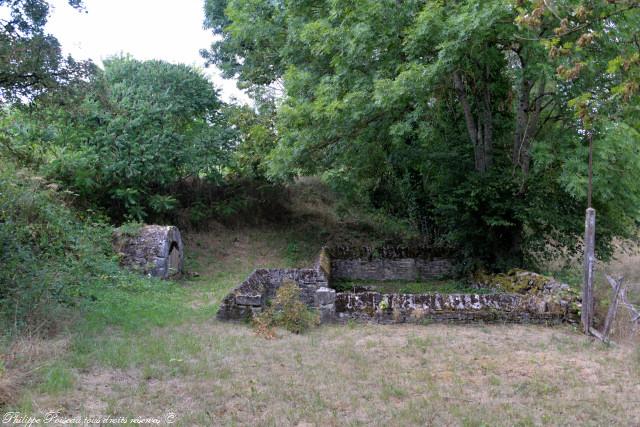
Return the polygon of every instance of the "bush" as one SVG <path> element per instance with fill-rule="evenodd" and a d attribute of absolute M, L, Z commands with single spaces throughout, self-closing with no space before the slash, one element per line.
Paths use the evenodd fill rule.
<path fill-rule="evenodd" d="M 320 320 L 319 314 L 314 310 L 308 308 L 300 299 L 300 289 L 294 281 L 285 280 L 276 293 L 275 297 L 271 302 L 271 306 L 253 318 L 253 324 L 257 333 L 268 338 L 275 338 L 275 333 L 274 328 L 281 327 L 289 331 L 297 334 L 302 333 L 319 324 Z"/>
<path fill-rule="evenodd" d="M 5 161 L 0 172 L 0 324 L 5 332 L 18 332 L 27 328 L 43 332 L 54 326 L 65 308 L 96 299 L 96 290 L 112 287 L 129 289 L 149 287 L 150 281 L 120 269 L 110 244 L 112 229 L 103 222 L 90 217 L 83 221 L 65 205 L 54 187 L 48 189 L 44 180 L 19 170 Z"/>
<path fill-rule="evenodd" d="M 73 105 L 62 106 L 36 102 L 28 109 L 13 108 L 0 123 L 0 130 L 7 136 L 0 146 L 0 151 L 29 167 L 36 167 L 46 176 L 78 194 L 85 204 L 104 210 L 117 222 L 130 219 L 164 218 L 181 206 L 168 187 L 185 180 L 199 177 L 214 182 L 221 181 L 224 167 L 228 165 L 235 134 L 222 112 L 223 104 L 218 98 L 216 90 L 201 72 L 189 66 L 157 61 L 139 61 L 125 57 L 116 57 L 105 61 L 103 70 L 97 73 Z"/>

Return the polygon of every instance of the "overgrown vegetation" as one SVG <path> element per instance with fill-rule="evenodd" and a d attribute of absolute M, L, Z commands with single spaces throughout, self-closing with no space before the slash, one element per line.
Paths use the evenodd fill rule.
<path fill-rule="evenodd" d="M 116 57 L 104 62 L 104 69 L 91 76 L 91 84 L 87 90 L 75 92 L 77 105 L 58 105 L 41 101 L 28 110 L 16 110 L 9 115 L 5 129 L 14 152 L 24 152 L 30 167 L 38 166 L 46 176 L 78 194 L 83 205 L 103 210 L 114 220 L 130 219 L 141 220 L 153 215 L 160 218 L 178 208 L 178 200 L 172 192 L 173 186 L 187 179 L 200 179 L 210 182 L 220 182 L 233 134 L 220 110 L 221 103 L 213 86 L 199 71 L 184 65 L 175 65 L 160 61 L 139 61 L 126 57 Z"/>
<path fill-rule="evenodd" d="M 284 85 L 284 94 L 275 118 L 278 131 L 278 143 L 266 158 L 267 175 L 284 178 L 301 174 L 319 174 L 353 206 L 361 204 L 397 221 L 406 221 L 433 243 L 454 246 L 470 271 L 482 266 L 496 270 L 533 265 L 562 251 L 579 252 L 587 194 L 587 139 L 594 138 L 594 206 L 598 212 L 598 256 L 605 260 L 611 253 L 612 237 L 632 237 L 638 220 L 640 161 L 636 147 L 639 141 L 637 28 L 640 24 L 640 5 L 634 1 L 490 1 L 415 1 L 301 2 L 237 0 L 206 0 L 207 26 L 219 36 L 205 56 L 229 77 L 235 77 L 253 93 Z"/>
<path fill-rule="evenodd" d="M 640 157 L 635 149 L 639 139 L 636 33 L 640 14 L 637 2 L 590 2 L 565 0 L 549 5 L 536 1 L 466 0 L 449 4 L 433 1 L 362 1 L 353 4 L 239 0 L 206 0 L 206 26 L 221 37 L 203 55 L 250 92 L 254 106 L 225 105 L 202 73 L 188 66 L 116 56 L 104 62 L 104 68 L 79 67 L 73 78 L 56 78 L 77 69 L 61 60 L 54 39 L 46 38 L 49 48 L 28 55 L 56 59 L 55 65 L 45 70 L 17 50 L 6 55 L 5 106 L 0 115 L 0 145 L 2 154 L 77 193 L 76 205 L 105 213 L 111 221 L 144 220 L 205 229 L 212 218 L 231 223 L 238 217 L 287 217 L 283 184 L 310 174 L 320 177 L 338 196 L 337 205 L 347 212 L 366 212 L 391 229 L 415 235 L 432 244 L 454 249 L 467 273 L 482 268 L 495 271 L 534 266 L 561 253 L 577 254 L 581 249 L 582 213 L 587 201 L 587 140 L 595 141 L 593 202 L 598 212 L 598 255 L 602 260 L 610 256 L 614 239 L 635 236 L 640 200 Z M 12 20 L 4 36 L 13 43 L 37 43 L 49 13 L 47 1 L 23 0 L 11 3 Z M 24 82 L 13 79 L 29 68 L 57 84 Z"/>
<path fill-rule="evenodd" d="M 53 335 L 75 320 L 57 351 L 14 383 L 48 397 L 68 396 L 92 369 L 132 370 L 143 395 L 130 409 L 144 409 L 153 380 L 184 377 L 225 399 L 201 411 L 202 419 L 190 418 L 185 423 L 211 424 L 210 409 L 228 424 L 280 420 L 259 408 L 291 400 L 289 388 L 269 371 L 250 378 L 229 360 L 256 357 L 255 337 L 210 322 L 221 297 L 257 266 L 308 266 L 322 244 L 333 238 L 351 241 L 420 239 L 421 243 L 444 247 L 457 255 L 462 273 L 489 272 L 488 285 L 517 293 L 540 288 L 540 280 L 521 282 L 503 271 L 538 265 L 561 254 L 571 260 L 580 252 L 587 193 L 588 141 L 594 141 L 593 206 L 598 210 L 598 258 L 607 260 L 615 243 L 636 236 L 640 215 L 639 1 L 529 0 L 406 0 L 315 1 L 205 0 L 206 25 L 218 38 L 203 55 L 252 95 L 252 106 L 225 104 L 203 72 L 191 66 L 115 55 L 100 66 L 63 57 L 59 42 L 44 30 L 51 7 L 47 0 L 0 0 L 0 220 L 0 326 L 7 336 L 0 343 L 14 349 L 15 337 Z M 265 366 L 287 372 L 313 372 L 314 377 L 290 377 L 304 384 L 326 378 L 326 371 L 309 370 L 305 363 L 339 370 L 342 362 L 359 390 L 335 405 L 336 383 L 301 398 L 317 422 L 338 419 L 341 411 L 363 407 L 362 423 L 473 424 L 504 422 L 491 414 L 511 411 L 511 423 L 551 424 L 556 413 L 574 410 L 594 369 L 602 371 L 609 389 L 619 388 L 617 377 L 631 378 L 627 352 L 601 353 L 582 359 L 580 379 L 562 362 L 531 375 L 531 360 L 546 360 L 546 351 L 583 353 L 584 342 L 568 335 L 519 328 L 503 347 L 508 350 L 523 330 L 533 342 L 515 377 L 484 360 L 489 353 L 502 358 L 507 352 L 494 350 L 495 337 L 473 330 L 467 354 L 445 330 L 436 329 L 436 337 L 411 337 L 398 343 L 386 330 L 369 339 L 367 329 L 319 337 L 313 332 L 297 338 L 318 323 L 318 315 L 301 303 L 297 286 L 286 282 L 268 308 L 253 320 L 258 333 L 272 338 L 279 327 L 295 333 L 284 338 L 298 350 L 291 363 L 269 342 Z M 205 274 L 180 284 L 150 280 L 121 270 L 111 248 L 112 227 L 124 225 L 120 232 L 132 232 L 143 222 L 173 223 L 185 230 L 217 230 L 216 236 L 187 234 L 187 263 Z M 376 289 L 397 292 L 486 292 L 460 282 L 376 284 Z M 597 422 L 639 422 L 626 401 L 609 401 L 593 394 L 594 407 L 616 405 L 608 419 L 589 405 L 582 409 Z M 16 395 L 5 379 L 30 357 L 0 358 L 0 404 Z M 369 377 L 371 366 L 384 366 L 399 376 Z M 237 417 L 238 398 L 260 403 Z M 487 383 L 468 383 L 479 364 Z M 434 357 L 444 353 L 462 357 L 451 365 Z M 292 425 L 309 421 L 288 412 L 283 415 Z M 271 229 L 248 232 L 244 227 L 267 223 Z M 198 383 L 202 374 L 215 378 L 215 385 Z M 371 397 L 395 409 L 368 406 Z M 579 391 L 559 399 L 568 383 Z M 444 416 L 433 400 L 454 409 Z M 70 6 L 82 11 L 82 0 L 68 0 Z M 389 353 L 412 362 L 397 364 Z M 530 416 L 545 395 L 544 407 Z M 429 369 L 416 370 L 416 360 Z M 369 284 L 343 283 L 344 288 Z"/>
<path fill-rule="evenodd" d="M 289 331 L 297 334 L 302 333 L 319 324 L 320 320 L 319 314 L 301 301 L 300 296 L 300 287 L 294 282 L 286 279 L 277 290 L 275 297 L 271 300 L 270 305 L 261 313 L 254 315 L 252 321 L 256 333 L 267 338 L 274 338 L 276 334 L 275 328 L 283 328 Z"/>
<path fill-rule="evenodd" d="M 141 291 L 156 286 L 155 282 L 121 270 L 111 247 L 112 228 L 97 217 L 80 217 L 71 209 L 65 205 L 63 194 L 57 193 L 54 186 L 48 185 L 43 178 L 32 175 L 29 171 L 19 169 L 6 161 L 0 171 L 0 287 L 0 320 L 3 332 L 12 334 L 26 329 L 29 333 L 44 332 L 57 326 L 73 312 L 77 312 L 86 304 L 94 303 L 103 298 L 106 290 Z"/>
<path fill-rule="evenodd" d="M 404 325 L 396 327 L 371 324 L 329 325 L 300 334 L 280 330 L 278 340 L 264 340 L 248 327 L 213 320 L 217 305 L 227 292 L 257 266 L 287 266 L 287 244 L 295 241 L 300 249 L 308 245 L 301 228 L 221 228 L 207 233 L 187 234 L 189 267 L 201 274 L 180 287 L 174 287 L 153 302 L 123 299 L 104 309 L 105 318 L 92 318 L 93 327 L 70 332 L 71 336 L 60 341 L 32 342 L 23 344 L 29 355 L 18 358 L 33 377 L 18 394 L 13 392 L 8 409 L 36 415 L 44 408 L 64 407 L 69 415 L 103 413 L 121 416 L 162 413 L 170 403 L 181 424 L 260 424 L 297 425 L 301 423 L 339 424 L 349 417 L 354 424 L 441 425 L 560 425 L 582 423 L 587 415 L 589 424 L 635 424 L 638 419 L 635 400 L 638 378 L 636 346 L 604 346 L 568 329 L 520 325 Z M 301 264 L 308 265 L 319 248 L 315 248 Z M 10 377 L 16 358 L 7 358 Z M 126 300 L 127 306 L 121 311 L 114 310 Z"/>

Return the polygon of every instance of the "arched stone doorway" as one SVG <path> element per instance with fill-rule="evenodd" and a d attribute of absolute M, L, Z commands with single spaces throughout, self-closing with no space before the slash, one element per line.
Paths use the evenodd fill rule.
<path fill-rule="evenodd" d="M 150 276 L 166 279 L 180 274 L 183 270 L 184 261 L 183 244 L 180 233 L 177 227 L 171 226 L 145 225 L 133 233 L 126 234 L 117 230 L 114 237 L 114 248 L 121 257 L 121 264 L 134 270 Z"/>

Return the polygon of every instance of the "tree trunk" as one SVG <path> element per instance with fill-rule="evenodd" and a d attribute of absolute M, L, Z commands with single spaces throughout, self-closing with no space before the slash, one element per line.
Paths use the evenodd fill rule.
<path fill-rule="evenodd" d="M 477 134 L 474 145 L 475 169 L 480 172 L 486 172 L 486 164 L 484 155 L 483 138 L 483 126 L 482 121 L 478 120 L 477 130 Z"/>
<path fill-rule="evenodd" d="M 485 168 L 487 169 L 491 168 L 493 162 L 492 153 L 493 143 L 492 145 L 493 131 L 491 105 L 491 96 L 489 87 L 486 87 L 484 91 L 483 102 L 483 115 L 484 127 L 483 142 L 484 154 Z"/>
<path fill-rule="evenodd" d="M 512 163 L 516 166 L 521 166 L 522 153 L 525 134 L 528 119 L 527 114 L 529 106 L 529 99 L 531 82 L 523 78 L 520 89 L 516 114 L 516 122 L 514 134 L 514 140 L 512 156 Z"/>
<path fill-rule="evenodd" d="M 490 92 L 488 86 L 484 89 L 480 103 L 480 112 L 478 113 L 477 122 L 467 95 L 467 89 L 465 84 L 459 71 L 453 72 L 453 81 L 458 99 L 462 107 L 469 138 L 472 144 L 474 151 L 475 170 L 482 173 L 492 166 L 492 139 L 493 133 Z"/>
<path fill-rule="evenodd" d="M 521 85 L 516 117 L 516 122 L 512 155 L 512 162 L 514 166 L 520 167 L 524 175 L 528 175 L 530 167 L 531 159 L 530 153 L 531 147 L 531 142 L 538 130 L 538 125 L 540 116 L 542 109 L 542 100 L 544 96 L 544 91 L 545 83 L 543 79 L 539 84 L 535 100 L 531 101 L 531 91 L 535 83 L 523 78 Z"/>

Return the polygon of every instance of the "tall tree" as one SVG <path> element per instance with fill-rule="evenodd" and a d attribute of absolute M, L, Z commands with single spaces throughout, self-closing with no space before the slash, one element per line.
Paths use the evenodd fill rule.
<path fill-rule="evenodd" d="M 32 98 L 49 90 L 83 78 L 94 69 L 90 61 L 78 62 L 69 57 L 64 58 L 58 40 L 53 36 L 45 32 L 45 25 L 49 16 L 50 8 L 49 2 L 45 0 L 0 0 L 0 11 L 6 12 L 6 18 L 0 19 L 0 102 L 7 102 Z M 82 0 L 69 0 L 69 4 L 76 9 L 82 9 Z"/>
<path fill-rule="evenodd" d="M 270 171 L 277 176 L 292 172 L 324 174 L 336 187 L 359 194 L 373 206 L 425 228 L 434 237 L 487 265 L 512 264 L 550 252 L 550 245 L 577 250 L 580 241 L 585 194 L 582 184 L 586 178 L 585 125 L 574 113 L 587 93 L 622 93 L 621 81 L 606 68 L 626 69 L 633 60 L 633 43 L 616 48 L 618 40 L 633 42 L 637 14 L 631 3 L 600 21 L 600 27 L 585 25 L 602 35 L 602 47 L 591 52 L 575 30 L 577 40 L 556 40 L 562 32 L 562 18 L 557 22 L 548 1 L 459 0 L 452 2 L 433 0 L 365 0 L 354 2 L 211 0 L 205 3 L 209 25 L 220 37 L 209 57 L 247 85 L 267 85 L 282 79 L 286 93 L 278 111 L 278 144 L 271 156 Z M 593 194 L 601 212 L 600 251 L 606 256 L 612 236 L 629 236 L 638 217 L 640 186 L 629 179 L 640 179 L 640 161 L 636 147 L 638 136 L 629 126 L 630 111 L 622 112 L 617 105 L 591 100 L 586 109 L 599 108 L 613 119 L 601 122 L 597 178 L 607 183 Z M 548 57 L 554 46 L 562 55 L 565 48 L 590 57 L 589 78 L 573 79 L 581 64 L 563 68 Z M 583 1 L 566 1 L 577 6 Z"/>
<path fill-rule="evenodd" d="M 139 61 L 125 56 L 104 60 L 104 70 L 98 72 L 76 106 L 35 105 L 34 111 L 16 111 L 5 128 L 14 144 L 37 146 L 42 153 L 44 174 L 80 195 L 80 199 L 102 209 L 117 221 L 127 217 L 141 219 L 170 212 L 177 207 L 177 200 L 171 193 L 172 186 L 189 178 L 219 179 L 228 159 L 229 151 L 235 140 L 235 133 L 228 123 L 216 90 L 211 83 L 200 71 L 189 66 L 158 61 Z"/>

